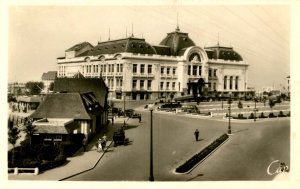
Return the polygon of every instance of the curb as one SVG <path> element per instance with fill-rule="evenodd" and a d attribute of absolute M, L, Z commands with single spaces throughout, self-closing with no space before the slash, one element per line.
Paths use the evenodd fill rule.
<path fill-rule="evenodd" d="M 95 168 L 104 155 L 105 153 L 110 147 L 113 142 L 112 140 L 111 142 L 106 149 L 102 154 L 97 161 L 93 166 L 93 167 L 90 168 L 79 172 L 71 175 L 67 177 L 57 180 L 59 181 L 63 181 L 70 178 L 81 174 L 89 171 Z"/>
<path fill-rule="evenodd" d="M 216 148 L 204 158 L 200 161 L 188 171 L 183 173 L 180 173 L 176 172 L 176 167 L 172 172 L 175 174 L 180 175 L 184 174 L 188 174 L 192 171 L 200 164 L 204 161 L 210 156 L 218 149 L 226 142 L 228 141 L 230 137 L 229 137 L 224 141 Z M 204 149 L 207 147 L 203 148 Z"/>

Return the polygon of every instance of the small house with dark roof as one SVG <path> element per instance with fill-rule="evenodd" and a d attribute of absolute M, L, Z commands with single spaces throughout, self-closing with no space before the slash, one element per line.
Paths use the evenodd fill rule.
<path fill-rule="evenodd" d="M 139 38 L 131 36 L 126 38 L 99 42 L 92 48 L 85 55 L 71 58 L 57 58 L 58 70 L 58 77 L 76 77 L 79 71 L 84 77 L 93 77 L 97 78 L 102 77 L 109 89 L 108 99 L 143 100 L 170 99 L 178 97 L 192 95 L 189 86 L 196 86 L 199 80 L 204 81 L 205 85 L 201 94 L 202 95 L 205 90 L 206 96 L 215 96 L 216 91 L 221 95 L 227 95 L 231 92 L 234 97 L 241 97 L 247 93 L 248 67 L 249 65 L 239 53 L 231 47 L 227 47 L 223 45 L 219 45 L 202 48 L 196 44 L 189 34 L 180 30 L 178 26 L 175 31 L 167 33 L 158 45 L 152 45 L 143 38 Z"/>
<path fill-rule="evenodd" d="M 75 92 L 82 93 L 87 93 L 91 92 L 95 95 L 95 99 L 99 104 L 102 110 L 100 117 L 101 117 L 101 121 L 100 123 L 101 125 L 105 125 L 107 124 L 108 112 L 107 114 L 108 105 L 107 101 L 108 95 L 108 89 L 102 78 L 57 78 L 54 83 L 54 92 L 57 93 L 71 93 Z"/>
<path fill-rule="evenodd" d="M 91 92 L 85 93 L 73 92 L 75 93 L 60 93 L 48 94 L 35 112 L 33 112 L 29 117 L 36 121 L 32 124 L 39 127 L 35 134 L 39 137 L 39 141 L 54 139 L 60 138 L 62 140 L 68 140 L 75 137 L 73 135 L 84 135 L 89 139 L 98 131 L 100 131 L 101 127 L 101 114 L 104 111 L 97 100 L 95 95 Z"/>
<path fill-rule="evenodd" d="M 25 112 L 29 111 L 36 110 L 40 104 L 42 102 L 43 98 L 39 96 L 18 96 L 16 100 L 17 100 L 18 106 L 18 110 L 21 111 Z"/>

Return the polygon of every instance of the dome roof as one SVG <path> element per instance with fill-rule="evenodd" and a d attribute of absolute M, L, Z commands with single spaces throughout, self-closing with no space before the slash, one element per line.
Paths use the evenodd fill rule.
<path fill-rule="evenodd" d="M 157 54 L 155 49 L 143 39 L 139 38 L 131 37 L 128 38 L 115 40 L 100 42 L 94 48 L 89 51 L 88 55 L 92 55 L 93 56 L 103 54 L 112 54 L 124 52 L 134 53 L 147 54 Z"/>
<path fill-rule="evenodd" d="M 243 61 L 243 58 L 235 51 L 234 51 L 232 47 L 227 47 L 219 46 L 219 43 L 218 45 L 210 47 L 206 47 L 204 48 L 206 52 L 209 59 L 219 59 L 228 60 Z"/>
<path fill-rule="evenodd" d="M 186 48 L 192 46 L 196 46 L 196 44 L 188 37 L 188 33 L 180 32 L 180 29 L 177 27 L 175 31 L 167 34 L 167 36 L 161 41 L 159 45 L 166 46 L 170 47 L 171 53 L 171 55 L 177 56 L 180 50 L 184 48 Z"/>

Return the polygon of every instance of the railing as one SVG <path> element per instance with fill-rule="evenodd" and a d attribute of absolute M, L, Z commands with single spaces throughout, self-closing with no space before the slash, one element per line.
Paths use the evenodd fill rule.
<path fill-rule="evenodd" d="M 15 167 L 17 168 L 8 168 L 8 173 L 10 173 L 14 172 L 12 173 L 16 175 L 21 174 L 31 174 L 38 175 L 39 173 L 39 169 L 38 167 L 34 168 L 21 168 Z"/>

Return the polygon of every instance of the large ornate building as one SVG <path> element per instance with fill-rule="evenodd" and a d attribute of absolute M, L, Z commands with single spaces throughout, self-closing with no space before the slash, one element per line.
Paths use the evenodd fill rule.
<path fill-rule="evenodd" d="M 189 38 L 188 33 L 181 32 L 178 26 L 175 31 L 170 33 L 161 41 L 159 45 L 151 45 L 145 41 L 145 39 L 132 36 L 122 39 L 99 42 L 94 46 L 87 42 L 80 43 L 65 51 L 65 57 L 61 57 L 57 58 L 58 70 L 58 77 L 102 77 L 109 88 L 109 99 L 123 99 L 130 100 L 157 99 L 163 97 L 170 97 L 172 93 L 176 97 L 188 95 L 188 83 L 196 82 L 202 77 L 207 84 L 206 87 L 208 91 L 216 91 L 225 94 L 231 93 L 236 96 L 240 96 L 245 94 L 247 87 L 247 79 L 248 65 L 239 54 L 230 47 L 224 47 L 219 45 L 202 48 L 198 46 Z"/>

